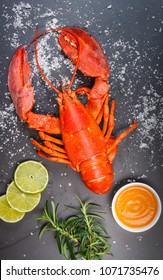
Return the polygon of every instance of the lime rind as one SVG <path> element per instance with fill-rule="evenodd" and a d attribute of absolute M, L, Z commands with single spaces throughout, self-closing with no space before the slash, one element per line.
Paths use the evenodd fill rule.
<path fill-rule="evenodd" d="M 15 183 L 19 189 L 26 193 L 28 193 L 33 194 L 42 192 L 46 187 L 47 186 L 49 177 L 48 176 L 48 172 L 46 168 L 39 162 L 38 162 L 31 160 L 32 161 L 27 161 L 20 164 L 18 166 L 15 171 L 14 175 L 14 179 Z"/>
<path fill-rule="evenodd" d="M 18 188 L 17 187 L 14 181 L 12 182 L 11 182 L 7 189 L 6 196 L 6 198 L 10 206 L 14 209 L 20 212 L 29 212 L 33 210 L 39 203 L 41 198 L 41 194 L 40 193 L 34 194 L 30 194 L 24 193 Z"/>
<path fill-rule="evenodd" d="M 34 209 L 39 203 L 41 198 L 41 193 L 46 187 L 48 183 L 49 178 L 47 169 L 39 162 L 32 160 L 28 160 L 18 165 L 15 171 L 14 175 L 14 179 L 7 188 L 6 195 L 0 196 L 0 219 L 6 222 L 10 223 L 14 223 L 20 221 L 24 217 L 25 213 L 30 211 Z"/>
<path fill-rule="evenodd" d="M 25 213 L 21 212 L 18 211 L 12 208 L 8 203 L 6 197 L 6 195 L 4 195 L 0 197 L 0 218 L 4 221 L 10 223 L 14 223 L 19 221 L 24 217 Z"/>

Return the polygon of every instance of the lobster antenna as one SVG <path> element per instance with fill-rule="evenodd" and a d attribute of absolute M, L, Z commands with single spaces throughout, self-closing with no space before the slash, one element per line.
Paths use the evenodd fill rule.
<path fill-rule="evenodd" d="M 38 33 L 37 31 L 37 35 L 32 39 L 28 45 L 27 44 L 26 50 L 40 37 L 47 33 L 49 33 L 54 31 L 58 31 L 61 29 L 59 28 L 50 28 L 46 30 L 45 30 L 42 32 L 38 34 Z M 38 32 L 38 27 L 36 27 L 36 28 Z"/>
<path fill-rule="evenodd" d="M 62 94 L 54 85 L 53 85 L 44 73 L 39 63 L 38 58 L 38 53 L 37 49 L 38 41 L 37 39 L 42 35 L 44 34 L 39 35 L 41 34 L 38 34 L 38 27 L 36 27 L 36 35 L 33 41 L 31 41 L 31 43 L 26 47 L 28 48 L 34 41 L 34 47 L 36 62 L 36 64 L 40 73 L 43 78 L 52 89 L 57 93 L 60 98 Z"/>

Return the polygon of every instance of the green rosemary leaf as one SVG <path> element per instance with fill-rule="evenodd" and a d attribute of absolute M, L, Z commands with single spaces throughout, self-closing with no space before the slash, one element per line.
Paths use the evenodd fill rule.
<path fill-rule="evenodd" d="M 74 225 L 74 223 L 79 222 L 80 218 L 79 220 L 79 217 L 74 215 L 75 216 L 69 216 L 71 217 L 67 218 L 66 223 L 67 228 L 70 224 L 70 226 Z"/>
<path fill-rule="evenodd" d="M 60 253 L 61 255 L 61 236 L 58 231 L 56 234 L 56 239 L 58 247 Z"/>
<path fill-rule="evenodd" d="M 51 216 L 50 212 L 49 203 L 47 199 L 44 209 L 45 216 L 49 216 L 50 217 Z"/>
<path fill-rule="evenodd" d="M 67 250 L 69 250 L 70 255 L 69 259 L 74 260 L 76 259 L 74 251 L 74 245 L 71 243 L 70 245 L 70 241 L 67 237 L 66 240 Z"/>
<path fill-rule="evenodd" d="M 82 252 L 85 248 L 85 243 L 86 243 L 88 239 L 87 234 L 86 236 L 84 231 L 83 237 L 81 239 L 80 248 Z"/>
<path fill-rule="evenodd" d="M 49 221 L 49 220 L 46 216 L 42 215 L 42 217 L 39 217 L 35 218 L 36 221 L 37 219 L 39 226 L 42 221 Z"/>
<path fill-rule="evenodd" d="M 99 211 L 98 209 L 98 213 L 103 214 L 109 214 L 105 211 Z M 97 213 L 97 209 L 95 210 L 91 209 L 92 214 L 93 213 Z"/>
<path fill-rule="evenodd" d="M 67 247 L 67 244 L 65 240 L 64 243 L 62 245 L 62 254 L 66 257 L 64 258 L 69 259 L 69 255 Z"/>
<path fill-rule="evenodd" d="M 98 213 L 94 214 L 96 213 L 87 212 L 87 214 L 88 216 L 100 219 L 105 220 L 102 216 L 97 214 Z"/>
<path fill-rule="evenodd" d="M 84 207 L 85 203 L 86 202 L 83 203 L 81 199 L 77 196 L 76 197 L 78 200 L 81 206 Z"/>
<path fill-rule="evenodd" d="M 41 239 L 44 233 L 47 229 L 48 228 L 48 224 L 45 224 L 42 228 L 39 233 L 39 239 Z"/>
<path fill-rule="evenodd" d="M 85 252 L 86 258 L 86 260 L 88 260 L 92 259 L 91 254 L 90 256 L 91 248 L 89 247 L 88 246 Z"/>
<path fill-rule="evenodd" d="M 79 237 L 83 238 L 81 237 L 83 236 L 87 237 L 88 232 L 89 231 L 80 229 L 77 231 L 76 229 L 75 237 L 81 238 Z"/>
<path fill-rule="evenodd" d="M 64 258 L 74 260 L 76 259 L 74 251 L 74 247 L 72 243 L 71 245 L 70 242 L 69 238 L 65 238 L 64 242 L 62 244 L 62 254 L 66 257 Z"/>
<path fill-rule="evenodd" d="M 53 201 L 51 201 L 52 213 L 53 221 L 56 222 L 57 222 L 57 213 L 59 204 L 56 205 L 56 207 Z"/>
<path fill-rule="evenodd" d="M 95 207 L 93 206 L 97 207 L 101 207 L 101 205 L 96 203 L 90 202 L 89 201 L 89 205 Z M 96 211 L 97 211 L 97 210 L 96 209 Z"/>
<path fill-rule="evenodd" d="M 100 231 L 104 232 L 107 236 L 108 233 L 103 225 L 98 223 L 99 224 L 95 223 L 94 228 L 96 232 L 102 232 Z"/>
<path fill-rule="evenodd" d="M 67 205 L 65 205 L 67 208 L 78 211 L 79 213 L 80 209 L 77 207 Z"/>

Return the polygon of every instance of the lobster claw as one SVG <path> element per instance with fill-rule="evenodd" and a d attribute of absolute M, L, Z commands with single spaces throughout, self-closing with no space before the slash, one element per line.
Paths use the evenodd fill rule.
<path fill-rule="evenodd" d="M 69 28 L 64 28 L 60 29 L 59 34 L 58 40 L 61 46 L 63 51 L 72 61 L 76 66 L 76 64 L 79 56 L 78 67 L 82 73 L 86 76 L 95 77 L 100 77 L 105 80 L 107 80 L 110 74 L 110 72 L 107 60 L 103 51 L 100 45 L 95 39 L 94 37 L 90 35 L 85 31 L 79 28 L 73 27 L 67 27 Z"/>
<path fill-rule="evenodd" d="M 8 86 L 11 97 L 17 113 L 22 121 L 26 121 L 29 125 L 29 127 L 38 130 L 42 130 L 48 133 L 52 133 L 59 134 L 60 132 L 60 126 L 59 119 L 51 115 L 36 114 L 31 111 L 35 102 L 34 95 L 34 89 L 32 85 L 32 74 L 30 65 L 28 60 L 28 56 L 24 46 L 20 46 L 13 56 L 9 66 L 8 73 Z"/>
<path fill-rule="evenodd" d="M 94 119 L 97 119 L 100 114 L 103 104 L 105 100 L 108 95 L 109 89 L 110 87 L 107 81 L 109 77 L 110 73 L 108 62 L 102 48 L 98 42 L 96 41 L 94 37 L 90 35 L 85 31 L 79 28 L 73 27 L 69 27 L 67 28 L 63 28 L 59 29 L 59 35 L 58 40 L 63 51 L 72 61 L 77 67 L 85 76 L 94 77 L 95 81 L 94 86 L 90 89 L 83 87 L 77 89 L 76 94 L 82 94 L 84 93 L 88 95 L 88 102 L 86 106 L 89 112 L 90 112 Z"/>
<path fill-rule="evenodd" d="M 20 119 L 26 121 L 27 117 L 27 113 L 32 110 L 35 101 L 34 98 L 34 90 L 31 82 L 32 78 L 31 70 L 27 55 L 27 53 L 24 47 L 25 46 L 20 46 L 13 56 L 9 66 L 8 75 L 8 86 L 10 94 L 18 115 L 19 115 Z"/>

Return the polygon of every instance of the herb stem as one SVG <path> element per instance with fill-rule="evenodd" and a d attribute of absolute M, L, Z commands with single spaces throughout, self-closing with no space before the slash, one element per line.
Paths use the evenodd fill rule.
<path fill-rule="evenodd" d="M 85 221 L 88 229 L 89 237 L 89 242 L 90 252 L 89 256 L 90 254 L 90 258 L 91 260 L 92 250 L 92 245 L 93 247 L 92 238 L 92 230 L 90 225 L 89 216 L 87 216 L 86 209 L 86 207 L 83 207 L 81 210 L 83 214 L 84 218 Z"/>
<path fill-rule="evenodd" d="M 59 225 L 59 224 L 55 222 L 49 217 L 49 219 L 48 219 L 50 224 L 52 225 L 52 229 L 53 228 L 60 233 L 65 236 L 72 240 L 76 243 L 78 244 L 78 239 L 76 238 L 66 230 L 65 230 L 60 226 Z"/>

